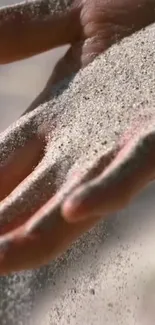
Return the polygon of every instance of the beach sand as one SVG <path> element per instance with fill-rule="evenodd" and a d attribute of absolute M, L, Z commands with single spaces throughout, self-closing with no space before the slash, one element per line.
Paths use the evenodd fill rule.
<path fill-rule="evenodd" d="M 153 184 L 125 210 L 110 218 L 108 222 L 103 222 L 80 240 L 60 259 L 37 271 L 25 272 L 2 278 L 0 282 L 0 323 L 10 325 L 20 324 L 53 325 L 77 325 L 81 324 L 90 325 L 110 324 L 118 325 L 122 324 L 131 325 L 154 324 L 155 317 L 153 305 L 154 303 L 155 287 L 154 228 L 155 230 Z M 153 113 L 155 108 L 155 76 L 154 72 L 155 62 L 155 25 L 125 40 L 108 51 L 76 76 L 67 89 L 57 99 L 57 105 L 72 108 L 72 119 L 70 127 L 73 128 L 73 121 L 77 123 L 70 138 L 77 139 L 76 148 L 77 153 L 82 139 L 77 137 L 85 126 L 85 143 L 88 139 L 86 124 L 87 112 L 89 112 L 89 123 L 95 127 L 92 131 L 96 143 L 91 143 L 91 151 L 94 147 L 99 152 L 103 149 L 95 136 L 96 121 L 101 122 L 102 138 L 105 133 L 104 143 L 105 149 L 113 143 L 121 133 L 137 119 L 142 120 Z M 71 156 L 73 148 L 69 145 L 65 146 Z M 80 153 L 80 165 L 83 157 Z M 104 115 L 99 116 L 102 109 Z M 69 120 L 69 114 L 65 117 Z"/>

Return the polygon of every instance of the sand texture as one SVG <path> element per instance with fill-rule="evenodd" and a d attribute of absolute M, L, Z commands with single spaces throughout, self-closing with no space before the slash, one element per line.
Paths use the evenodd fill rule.
<path fill-rule="evenodd" d="M 32 20 L 33 16 L 36 20 L 36 17 L 40 18 L 43 14 L 45 17 L 45 11 L 46 13 L 46 18 L 50 17 L 49 16 L 49 15 L 57 13 L 57 14 L 64 13 L 64 11 L 70 9 L 71 5 L 72 7 L 73 0 L 53 0 L 45 1 L 47 0 L 42 1 L 38 0 L 32 0 L 31 3 L 31 7 L 29 1 L 22 1 L 18 4 L 19 3 L 16 3 L 12 6 L 8 7 L 7 6 L 5 11 L 3 7 L 2 10 L 5 18 L 7 21 L 8 16 L 7 15 L 8 13 L 10 17 L 11 11 L 13 14 L 13 8 L 16 7 L 16 12 L 18 12 L 22 14 L 22 9 L 27 15 L 28 17 L 28 14 Z M 23 6 L 23 3 L 25 3 L 25 6 Z M 5 1 L 5 5 L 7 4 Z"/>
<path fill-rule="evenodd" d="M 141 270 L 142 264 L 137 270 L 134 266 L 142 251 L 138 250 L 139 244 L 135 247 L 135 253 L 130 257 L 130 248 L 134 237 L 128 234 L 128 244 L 124 235 L 121 231 L 124 222 L 122 217 L 123 213 L 118 216 L 113 222 L 102 223 L 91 232 L 87 234 L 66 254 L 59 260 L 38 271 L 26 272 L 1 279 L 0 288 L 0 323 L 10 325 L 18 324 L 57 325 L 77 325 L 124 324 L 124 316 L 126 324 L 142 324 L 142 308 L 140 279 L 137 283 L 136 278 Z M 52 166 L 56 163 L 60 166 L 57 178 L 57 189 L 61 186 L 66 179 L 69 172 L 78 167 L 85 169 L 89 168 L 93 160 L 100 156 L 115 144 L 119 137 L 138 121 L 141 125 L 155 113 L 155 24 L 146 29 L 114 46 L 103 55 L 99 57 L 90 65 L 71 78 L 60 84 L 59 89 L 52 91 L 52 100 L 28 115 L 35 133 L 41 125 L 45 125 L 52 137 L 52 144 L 45 158 L 45 165 L 50 161 Z M 9 129 L 10 130 L 17 126 L 21 130 L 28 116 L 22 118 Z M 132 273 L 136 274 L 135 278 L 130 281 L 127 274 Z M 141 238 L 143 231 L 134 227 Z M 121 229 L 119 235 L 115 235 L 115 228 Z M 8 138 L 8 131 L 2 134 L 3 138 Z M 5 146 L 0 152 L 7 155 Z M 11 205 L 14 198 L 12 195 L 8 204 Z M 48 186 L 45 181 L 44 185 L 46 191 Z M 111 250 L 115 241 L 115 249 Z M 129 208 L 129 215 L 133 215 Z M 53 125 L 56 126 L 53 133 Z M 114 233 L 114 239 L 110 237 Z M 139 278 L 143 278 L 142 273 Z"/>
<path fill-rule="evenodd" d="M 6 132 L 2 133 L 0 139 L 1 155 L 0 162 L 4 161 L 7 157 L 11 146 L 11 152 L 16 148 L 24 144 L 35 132 L 40 132 L 44 129 L 49 139 L 52 139 L 47 146 L 45 158 L 39 171 L 38 169 L 29 177 L 29 181 L 24 182 L 1 204 L 0 211 L 1 216 L 0 220 L 1 224 L 7 218 L 11 220 L 16 210 L 16 216 L 26 212 L 31 204 L 31 212 L 34 213 L 38 200 L 43 203 L 57 190 L 64 184 L 70 174 L 78 170 L 84 173 L 88 170 L 97 159 L 101 157 L 118 142 L 119 138 L 131 128 L 134 134 L 138 125 L 146 127 L 146 121 L 149 121 L 154 114 L 155 86 L 155 76 L 153 66 L 155 64 L 154 45 L 154 26 L 151 27 L 140 33 L 123 41 L 119 45 L 115 45 L 103 55 L 99 56 L 94 62 L 71 78 L 64 81 L 55 89 L 51 93 L 51 100 L 37 108 L 31 113 L 25 115 L 9 128 Z M 54 184 L 55 190 L 51 191 L 51 184 Z M 19 196 L 18 205 L 16 202 L 16 196 Z M 7 142 L 7 146 L 4 145 L 2 139 Z M 35 197 L 33 193 L 35 187 Z M 42 193 L 39 192 L 42 187 Z M 33 206 L 31 203 L 33 197 Z"/>

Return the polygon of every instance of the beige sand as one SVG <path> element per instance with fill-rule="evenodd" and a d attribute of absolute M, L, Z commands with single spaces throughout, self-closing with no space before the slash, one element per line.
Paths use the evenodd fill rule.
<path fill-rule="evenodd" d="M 46 11 L 46 16 L 47 20 L 50 14 L 50 17 L 53 13 L 55 14 L 56 13 L 60 14 L 66 10 L 67 10 L 72 6 L 73 0 L 54 0 L 50 1 L 44 1 L 44 12 L 43 14 L 44 16 Z M 42 6 L 40 6 L 40 0 L 33 0 L 31 1 L 32 5 L 30 7 L 28 2 L 28 6 L 24 6 L 24 11 L 27 12 L 27 15 L 30 15 L 31 19 L 34 15 L 35 19 L 37 16 L 41 17 L 42 15 Z M 26 1 L 15 2 L 15 5 L 14 2 L 15 1 L 9 1 L 9 4 L 13 4 L 16 6 L 16 11 L 22 12 L 23 9 L 20 9 L 23 7 L 21 3 Z M 4 7 L 3 9 L 3 13 L 5 18 L 7 19 L 7 11 L 10 15 L 10 10 L 12 13 L 12 9 L 10 6 L 9 12 L 7 7 L 5 12 Z M 7 1 L 5 1 L 4 5 L 6 8 L 7 2 Z"/>
<path fill-rule="evenodd" d="M 70 79 L 65 80 L 55 89 L 51 93 L 52 99 L 48 102 L 39 107 L 31 113 L 24 116 L 0 136 L 1 161 L 7 156 L 11 145 L 11 150 L 22 144 L 34 133 L 43 126 L 48 130 L 52 139 L 51 143 L 47 147 L 47 152 L 41 170 L 37 169 L 29 179 L 29 181 L 24 182 L 12 193 L 10 197 L 1 204 L 0 211 L 0 223 L 5 222 L 7 217 L 9 219 L 22 213 L 28 213 L 30 207 L 33 214 L 38 201 L 43 203 L 53 194 L 51 183 L 58 190 L 67 179 L 69 174 L 79 169 L 84 172 L 91 166 L 96 159 L 101 157 L 104 153 L 117 143 L 119 137 L 132 127 L 135 132 L 135 123 L 141 125 L 154 114 L 154 71 L 152 68 L 154 61 L 154 48 L 149 46 L 154 34 L 153 26 L 145 31 L 144 36 L 139 32 L 138 40 L 136 35 L 128 39 L 121 42 L 121 45 L 115 45 L 105 54 L 100 56 L 91 64 Z M 139 45 L 139 50 L 137 53 L 137 47 L 140 37 L 144 37 L 147 41 Z M 14 127 L 18 129 L 18 133 L 13 133 Z M 56 180 L 53 180 L 53 173 L 56 174 Z M 4 145 L 2 139 L 7 142 L 7 146 Z M 35 188 L 35 195 L 32 194 Z M 39 192 L 41 187 L 42 193 Z M 18 195 L 18 203 L 16 199 Z M 30 124 L 27 123 L 28 119 Z"/>
<path fill-rule="evenodd" d="M 131 236 L 128 245 L 120 229 L 119 238 L 115 238 L 115 250 L 111 251 L 113 240 L 106 239 L 109 233 L 113 233 L 117 223 L 121 223 L 121 215 L 111 227 L 108 222 L 108 228 L 105 232 L 105 225 L 96 228 L 92 233 L 87 235 L 66 255 L 61 260 L 38 272 L 29 272 L 5 279 L 2 283 L 3 301 L 1 310 L 2 324 L 17 324 L 16 314 L 18 314 L 19 324 L 28 324 L 28 314 L 32 315 L 31 308 L 35 299 L 33 295 L 37 287 L 52 286 L 52 296 L 48 287 L 48 293 L 38 302 L 34 317 L 37 325 L 48 324 L 54 325 L 75 324 L 124 324 L 124 318 L 126 324 L 142 324 L 141 320 L 138 320 L 141 303 L 141 290 L 139 286 L 136 294 L 132 294 L 128 302 L 124 297 L 131 295 L 128 286 L 140 285 L 134 278 L 130 283 L 126 275 L 128 269 L 137 274 L 137 269 L 133 267 L 140 253 L 135 252 L 131 259 L 128 255 L 130 246 L 135 237 Z M 86 158 L 88 164 L 98 153 L 99 155 L 116 141 L 119 135 L 138 119 L 142 120 L 154 112 L 155 95 L 154 94 L 155 80 L 154 68 L 155 58 L 154 54 L 155 48 L 155 27 L 151 26 L 144 31 L 124 41 L 120 45 L 116 45 L 109 51 L 77 75 L 70 83 L 69 87 L 49 104 L 44 104 L 46 122 L 51 117 L 51 111 L 59 112 L 57 120 L 58 131 L 53 140 L 52 153 L 49 158 L 55 160 L 68 156 L 75 162 L 75 166 L 82 165 Z M 63 153 L 58 148 L 63 141 Z M 76 275 L 78 261 L 81 265 Z M 31 296 L 31 303 L 25 303 Z M 54 282 L 58 280 L 55 290 Z M 103 247 L 103 233 L 105 242 Z M 93 257 L 89 258 L 90 251 Z M 41 303 L 42 309 L 38 308 Z M 60 300 L 58 299 L 63 292 Z"/>

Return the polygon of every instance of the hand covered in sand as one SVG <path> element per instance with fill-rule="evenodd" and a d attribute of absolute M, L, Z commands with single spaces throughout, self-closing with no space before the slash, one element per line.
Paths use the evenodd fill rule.
<path fill-rule="evenodd" d="M 1 21 L 0 30 L 2 50 L 0 56 L 1 64 L 24 58 L 63 44 L 70 43 L 71 47 L 65 56 L 57 65 L 44 91 L 25 115 L 3 133 L 0 139 L 0 196 L 2 201 L 0 208 L 0 273 L 7 273 L 12 271 L 35 267 L 47 262 L 61 253 L 79 236 L 94 225 L 101 217 L 125 207 L 131 198 L 154 177 L 155 154 L 153 150 L 155 142 L 155 135 L 153 127 L 144 132 L 140 129 L 134 136 L 125 133 L 123 125 L 118 138 L 116 137 L 117 129 L 110 131 L 106 111 L 97 106 L 100 91 L 91 95 L 95 102 L 95 108 L 89 104 L 91 86 L 85 73 L 79 72 L 77 76 L 67 79 L 51 90 L 52 85 L 56 84 L 60 80 L 90 63 L 97 56 L 117 41 L 148 25 L 154 21 L 154 1 L 115 1 L 78 1 L 73 2 L 68 0 L 68 8 L 64 7 L 65 1 L 60 1 L 60 7 L 53 1 L 41 1 L 36 4 L 27 3 L 0 10 Z M 111 142 L 105 141 L 105 134 L 111 133 Z M 38 102 L 45 103 L 33 110 Z M 19 36 L 23 42 L 19 48 Z M 47 102 L 48 95 L 52 98 Z M 19 28 L 20 34 L 16 33 Z"/>

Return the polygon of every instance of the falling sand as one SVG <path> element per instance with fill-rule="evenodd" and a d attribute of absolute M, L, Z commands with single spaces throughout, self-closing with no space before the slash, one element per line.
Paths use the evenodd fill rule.
<path fill-rule="evenodd" d="M 1 161 L 4 162 L 8 155 L 11 147 L 13 150 L 22 144 L 35 133 L 41 132 L 45 129 L 48 137 L 53 140 L 47 145 L 45 157 L 41 163 L 40 170 L 36 169 L 28 180 L 19 186 L 1 205 L 0 213 L 1 219 L 12 218 L 12 213 L 17 215 L 21 214 L 21 209 L 33 209 L 31 202 L 37 205 L 38 200 L 44 203 L 51 194 L 51 183 L 55 174 L 55 187 L 57 191 L 72 172 L 80 168 L 85 171 L 90 168 L 93 161 L 100 157 L 108 150 L 115 145 L 122 134 L 134 127 L 137 123 L 141 125 L 151 118 L 155 111 L 155 26 L 153 25 L 114 46 L 104 54 L 100 56 L 91 64 L 69 80 L 62 82 L 57 89 L 51 91 L 51 100 L 38 108 L 34 112 L 27 114 L 1 135 L 0 144 L 6 142 L 7 146 L 1 146 Z M 1 324 L 17 324 L 17 316 L 19 320 L 18 324 L 28 324 L 28 316 L 24 314 L 25 310 L 30 316 L 32 307 L 28 302 L 29 298 L 33 293 L 30 288 L 31 276 L 35 277 L 35 272 L 25 273 L 19 277 L 24 283 L 22 288 L 18 285 L 14 291 L 14 285 L 19 280 L 17 275 L 5 279 L 2 291 Z M 47 324 L 54 325 L 68 324 L 68 318 L 64 319 L 64 311 L 61 304 L 52 309 L 51 320 L 49 315 Z M 56 274 L 64 263 L 68 263 L 66 254 L 62 262 L 57 262 L 48 268 L 53 282 Z M 83 237 L 79 246 L 74 246 L 72 256 L 78 254 L 79 247 L 87 247 L 87 236 Z M 81 324 L 75 317 L 70 310 L 69 318 L 71 324 Z M 84 294 L 79 282 L 77 286 L 82 295 Z M 37 283 L 42 288 L 42 275 Z M 44 320 L 37 321 L 37 325 L 45 324 Z M 91 323 L 86 320 L 82 322 L 86 325 Z M 16 306 L 24 306 L 24 308 L 19 310 Z M 35 188 L 36 195 L 32 197 Z M 93 274 L 97 272 L 94 267 Z M 18 196 L 19 200 L 14 201 Z M 14 133 L 16 127 L 18 131 Z M 6 293 L 11 290 L 9 295 Z"/>

